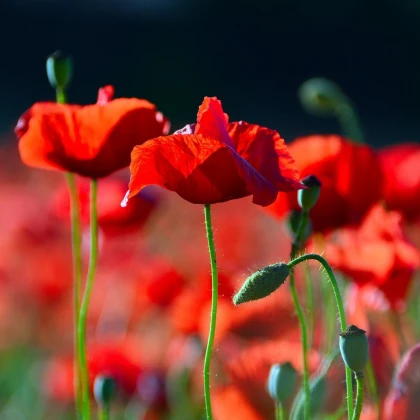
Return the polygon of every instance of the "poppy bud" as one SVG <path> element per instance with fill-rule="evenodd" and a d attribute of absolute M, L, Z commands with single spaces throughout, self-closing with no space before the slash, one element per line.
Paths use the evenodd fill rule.
<path fill-rule="evenodd" d="M 94 385 L 94 395 L 95 399 L 99 406 L 105 406 L 109 405 L 116 392 L 116 385 L 115 381 L 112 377 L 100 375 L 95 378 Z"/>
<path fill-rule="evenodd" d="M 304 189 L 298 190 L 298 203 L 301 208 L 305 211 L 310 211 L 316 203 L 319 197 L 322 183 L 313 175 L 309 175 L 311 176 L 306 177 L 301 181 L 308 189 Z"/>
<path fill-rule="evenodd" d="M 285 281 L 289 275 L 290 270 L 286 263 L 276 263 L 259 270 L 246 279 L 242 287 L 233 298 L 233 302 L 235 305 L 264 298 L 268 296 L 280 287 Z"/>
<path fill-rule="evenodd" d="M 71 80 L 72 76 L 72 61 L 69 56 L 64 54 L 60 51 L 56 51 L 47 58 L 46 65 L 47 74 L 50 85 L 55 89 L 59 89 L 64 90 L 69 84 Z"/>
<path fill-rule="evenodd" d="M 306 81 L 300 86 L 298 93 L 302 105 L 309 113 L 321 116 L 332 116 L 336 114 L 336 106 L 348 100 L 337 84 L 325 78 L 314 78 Z"/>
<path fill-rule="evenodd" d="M 361 372 L 365 368 L 368 361 L 369 352 L 368 351 L 368 340 L 365 331 L 360 329 L 354 325 L 350 325 L 345 331 L 340 334 L 339 345 L 342 357 L 346 365 L 353 371 L 357 373 Z"/>
<path fill-rule="evenodd" d="M 269 375 L 267 386 L 268 391 L 270 395 L 274 400 L 283 404 L 292 396 L 295 387 L 297 382 L 297 372 L 294 368 L 291 363 L 288 362 L 283 364 L 276 364 L 272 366 L 270 370 Z"/>

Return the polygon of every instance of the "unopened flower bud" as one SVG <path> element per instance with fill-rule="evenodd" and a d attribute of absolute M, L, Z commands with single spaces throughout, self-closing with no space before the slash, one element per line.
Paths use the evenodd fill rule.
<path fill-rule="evenodd" d="M 298 203 L 301 208 L 306 211 L 310 211 L 316 203 L 319 197 L 321 189 L 321 183 L 315 175 L 311 175 L 300 181 L 308 188 L 302 189 L 298 191 Z"/>
<path fill-rule="evenodd" d="M 274 400 L 283 404 L 291 397 L 294 391 L 297 381 L 297 372 L 291 364 L 288 362 L 283 364 L 276 364 L 272 366 L 270 370 L 269 375 L 267 386 L 268 391 L 270 395 Z"/>
<path fill-rule="evenodd" d="M 367 364 L 369 355 L 368 346 L 368 340 L 365 331 L 360 329 L 354 325 L 350 325 L 345 331 L 340 334 L 339 345 L 342 357 L 346 365 L 354 372 L 358 373 L 363 371 Z"/>
<path fill-rule="evenodd" d="M 320 116 L 332 116 L 336 114 L 336 109 L 342 102 L 348 100 L 337 84 L 325 78 L 313 78 L 304 82 L 300 87 L 298 93 L 302 106 L 310 113 Z"/>
<path fill-rule="evenodd" d="M 94 385 L 94 395 L 95 399 L 99 406 L 104 406 L 109 405 L 116 392 L 116 384 L 115 380 L 111 377 L 102 375 L 100 375 L 95 378 Z"/>
<path fill-rule="evenodd" d="M 235 305 L 260 299 L 268 296 L 280 287 L 286 280 L 290 273 L 289 267 L 284 263 L 276 263 L 259 270 L 246 279 L 242 287 L 233 298 L 233 302 Z"/>
<path fill-rule="evenodd" d="M 71 80 L 72 76 L 72 61 L 70 57 L 64 54 L 60 51 L 56 51 L 47 58 L 46 65 L 47 74 L 50 85 L 54 88 L 64 90 L 69 84 Z"/>

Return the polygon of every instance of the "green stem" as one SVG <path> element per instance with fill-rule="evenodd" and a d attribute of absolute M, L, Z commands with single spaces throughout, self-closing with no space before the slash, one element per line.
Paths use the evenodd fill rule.
<path fill-rule="evenodd" d="M 312 346 L 314 331 L 315 308 L 314 299 L 314 292 L 313 281 L 309 265 L 306 265 L 304 270 L 305 278 L 306 289 L 308 313 L 307 318 L 308 316 L 308 347 L 311 348 Z"/>
<path fill-rule="evenodd" d="M 311 260 L 316 260 L 321 263 L 325 270 L 329 278 L 334 294 L 338 308 L 340 325 L 341 331 L 345 331 L 346 327 L 346 319 L 343 302 L 337 281 L 331 268 L 328 263 L 324 258 L 319 255 L 315 254 L 307 254 L 296 258 L 289 262 L 288 265 L 290 269 L 300 263 L 304 261 Z M 352 375 L 352 371 L 346 366 L 346 382 L 347 398 L 348 418 L 351 419 L 353 415 L 353 396 Z"/>
<path fill-rule="evenodd" d="M 284 420 L 286 419 L 286 415 L 285 411 L 284 406 L 281 402 L 278 402 L 277 401 L 275 409 L 276 408 L 275 416 L 276 420 Z"/>
<path fill-rule="evenodd" d="M 382 417 L 382 412 L 381 403 L 379 395 L 377 383 L 373 367 L 371 360 L 370 356 L 366 367 L 367 384 L 370 390 L 371 395 L 373 400 L 374 400 L 377 410 L 378 418 L 381 419 Z"/>
<path fill-rule="evenodd" d="M 81 243 L 80 208 L 79 198 L 76 185 L 75 176 L 71 173 L 66 173 L 66 180 L 68 185 L 68 189 L 70 197 L 71 217 L 71 230 L 72 246 L 73 268 L 73 296 L 74 326 L 74 390 L 77 415 L 79 417 L 82 409 L 81 392 L 81 383 L 79 367 L 78 336 L 77 331 L 78 327 L 80 303 L 80 292 L 82 280 L 82 266 Z M 56 88 L 56 102 L 64 105 L 67 101 L 65 90 Z"/>
<path fill-rule="evenodd" d="M 299 301 L 295 283 L 294 266 L 290 266 L 290 288 L 295 309 L 297 314 L 300 330 L 302 345 L 303 371 L 302 378 L 304 394 L 304 419 L 308 420 L 310 413 L 310 385 L 309 381 L 308 356 L 308 340 L 307 327 L 305 318 L 302 307 Z M 299 227 L 292 245 L 291 256 L 291 260 L 294 259 L 301 248 L 302 244 L 302 238 L 303 238 L 307 223 L 309 219 L 308 211 L 302 210 Z"/>
<path fill-rule="evenodd" d="M 82 267 L 81 238 L 80 210 L 78 193 L 74 175 L 70 173 L 66 173 L 66 178 L 70 197 L 71 217 L 71 231 L 72 243 L 73 265 L 73 300 L 74 322 L 74 385 L 76 405 L 77 412 L 80 416 L 82 406 L 81 397 L 81 385 L 79 365 L 80 361 L 78 339 L 78 328 L 80 304 L 80 292 L 82 280 Z"/>
<path fill-rule="evenodd" d="M 344 135 L 355 142 L 362 143 L 364 142 L 364 138 L 363 134 L 358 117 L 354 108 L 347 97 L 337 104 L 335 112 L 340 125 Z"/>
<path fill-rule="evenodd" d="M 355 375 L 357 386 L 356 407 L 353 416 L 352 420 L 359 420 L 360 418 L 361 413 L 363 404 L 364 390 L 364 377 L 363 372 L 356 372 Z"/>
<path fill-rule="evenodd" d="M 211 405 L 210 390 L 210 367 L 211 355 L 213 346 L 216 327 L 217 308 L 218 298 L 218 274 L 216 260 L 216 254 L 211 219 L 211 212 L 210 205 L 206 204 L 204 207 L 206 231 L 210 258 L 212 281 L 212 290 L 211 313 L 209 335 L 205 354 L 203 375 L 204 377 L 204 389 L 206 413 L 208 420 L 213 420 Z"/>
<path fill-rule="evenodd" d="M 78 328 L 78 335 L 81 377 L 82 387 L 83 420 L 90 420 L 89 389 L 89 381 L 87 361 L 86 340 L 86 322 L 89 304 L 93 286 L 98 256 L 98 231 L 97 208 L 97 179 L 91 179 L 90 196 L 90 258 L 87 279 L 80 310 Z"/>
<path fill-rule="evenodd" d="M 110 420 L 110 404 L 104 404 L 99 406 L 99 420 Z"/>
<path fill-rule="evenodd" d="M 333 298 L 330 293 L 328 282 L 328 276 L 325 275 L 325 272 L 321 272 L 319 275 L 327 280 L 321 282 L 321 292 L 323 304 L 324 312 L 324 329 L 325 333 L 323 343 L 323 352 L 328 353 L 332 347 L 334 343 L 334 333 L 336 318 L 336 314 L 334 306 Z"/>
<path fill-rule="evenodd" d="M 57 88 L 56 91 L 56 102 L 60 104 L 65 104 L 67 101 L 66 94 L 64 90 L 59 88 Z"/>

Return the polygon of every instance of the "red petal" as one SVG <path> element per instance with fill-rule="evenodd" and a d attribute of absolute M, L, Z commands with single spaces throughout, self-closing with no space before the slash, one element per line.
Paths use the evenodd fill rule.
<path fill-rule="evenodd" d="M 194 134 L 200 134 L 204 136 L 216 139 L 232 147 L 234 146 L 228 134 L 227 128 L 228 124 L 228 115 L 223 112 L 221 103 L 217 98 L 213 97 L 214 98 L 205 97 L 202 104 L 199 108 L 197 116 L 197 125 L 196 123 Z"/>
<path fill-rule="evenodd" d="M 22 159 L 27 165 L 49 169 L 59 169 L 77 173 L 81 175 L 96 178 L 105 176 L 128 165 L 130 161 L 130 153 L 133 147 L 151 138 L 161 135 L 165 129 L 166 121 L 156 110 L 154 105 L 144 100 L 120 98 L 110 102 L 105 105 L 94 105 L 79 107 L 63 105 L 53 108 L 54 112 L 50 111 L 50 104 L 47 109 L 37 107 L 28 112 L 29 120 L 26 131 L 18 127 L 18 133 L 25 133 L 20 137 L 19 148 Z"/>
<path fill-rule="evenodd" d="M 299 180 L 300 178 L 298 169 L 285 144 L 278 132 L 265 127 L 240 121 L 229 124 L 228 131 L 229 135 L 233 142 L 238 153 L 254 167 L 259 173 L 276 186 L 279 191 L 294 191 L 303 187 Z"/>
<path fill-rule="evenodd" d="M 166 137 L 160 137 L 149 141 L 143 145 L 137 147 L 132 151 L 131 176 L 128 198 L 133 196 L 146 186 L 151 184 L 155 184 L 175 192 L 188 201 L 199 204 L 211 204 L 252 195 L 254 203 L 264 206 L 273 202 L 278 194 L 276 187 L 259 174 L 253 167 L 233 150 L 225 144 L 213 138 L 206 138 L 200 135 L 183 135 L 179 134 Z"/>

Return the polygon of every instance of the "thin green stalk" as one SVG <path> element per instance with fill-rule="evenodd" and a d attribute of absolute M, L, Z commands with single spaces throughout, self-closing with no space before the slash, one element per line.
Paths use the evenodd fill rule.
<path fill-rule="evenodd" d="M 206 204 L 204 207 L 206 231 L 210 258 L 212 281 L 212 291 L 211 312 L 209 333 L 207 345 L 205 354 L 203 375 L 204 377 L 204 389 L 206 413 L 208 420 L 213 420 L 211 405 L 210 390 L 210 367 L 211 355 L 213 346 L 216 327 L 217 308 L 218 298 L 218 274 L 216 260 L 216 253 L 212 227 L 211 218 L 211 212 L 210 205 Z"/>
<path fill-rule="evenodd" d="M 357 387 L 356 405 L 352 420 L 359 420 L 360 418 L 361 413 L 363 404 L 364 392 L 364 377 L 363 372 L 356 372 L 355 375 Z"/>
<path fill-rule="evenodd" d="M 367 384 L 371 394 L 372 398 L 373 399 L 377 410 L 379 420 L 380 419 L 382 418 L 382 410 L 381 403 L 379 395 L 377 383 L 373 367 L 371 360 L 371 358 L 369 357 L 366 368 L 366 374 Z"/>
<path fill-rule="evenodd" d="M 336 115 L 344 135 L 354 141 L 359 143 L 363 143 L 364 139 L 363 132 L 360 125 L 359 119 L 355 110 L 353 106 L 348 98 L 347 98 L 336 105 Z"/>
<path fill-rule="evenodd" d="M 277 402 L 275 408 L 276 409 L 275 416 L 276 420 L 286 420 L 286 415 L 284 406 L 281 402 Z"/>
<path fill-rule="evenodd" d="M 80 310 L 78 328 L 78 338 L 80 362 L 80 367 L 82 387 L 83 420 L 90 420 L 89 387 L 89 382 L 87 361 L 86 340 L 86 322 L 91 294 L 93 286 L 98 256 L 98 229 L 97 206 L 97 180 L 92 178 L 90 190 L 90 258 L 87 279 Z"/>
<path fill-rule="evenodd" d="M 80 210 L 78 193 L 74 175 L 67 172 L 66 177 L 70 197 L 71 217 L 71 230 L 72 244 L 73 266 L 73 296 L 74 326 L 74 383 L 76 406 L 78 414 L 80 414 L 82 406 L 81 397 L 81 391 L 80 368 L 79 370 L 80 361 L 78 339 L 78 330 L 80 303 L 80 294 L 82 279 L 82 267 L 81 238 Z"/>
<path fill-rule="evenodd" d="M 99 406 L 99 420 L 110 420 L 110 404 L 104 404 Z"/>
<path fill-rule="evenodd" d="M 333 301 L 333 297 L 331 296 L 329 287 L 328 282 L 328 277 L 323 271 L 320 274 L 321 277 L 326 277 L 326 281 L 321 282 L 321 288 L 320 286 L 324 310 L 323 312 L 324 318 L 324 329 L 325 333 L 323 343 L 323 351 L 328 354 L 334 343 L 334 331 L 336 319 L 336 314 Z"/>
<path fill-rule="evenodd" d="M 81 394 L 81 384 L 79 366 L 78 337 L 77 331 L 78 327 L 80 304 L 80 294 L 82 279 L 82 266 L 81 243 L 80 207 L 75 177 L 72 173 L 66 173 L 66 179 L 70 198 L 71 218 L 72 258 L 73 256 L 73 296 L 74 326 L 74 389 L 77 415 L 80 416 L 82 407 Z M 67 101 L 65 90 L 56 88 L 56 102 L 64 105 Z"/>
<path fill-rule="evenodd" d="M 307 299 L 308 315 L 307 313 L 308 325 L 308 347 L 311 348 L 312 346 L 314 331 L 315 307 L 315 305 L 313 281 L 309 265 L 306 263 L 304 272 L 305 276 L 306 293 Z"/>
<path fill-rule="evenodd" d="M 315 254 L 307 254 L 296 258 L 289 262 L 288 265 L 290 269 L 300 263 L 304 261 L 311 260 L 316 260 L 321 263 L 325 270 L 330 280 L 331 285 L 333 289 L 334 294 L 336 301 L 339 314 L 339 318 L 341 331 L 345 331 L 346 327 L 346 319 L 343 302 L 337 281 L 331 268 L 328 263 L 324 258 L 319 255 Z M 346 366 L 346 382 L 347 398 L 348 418 L 351 419 L 353 415 L 353 396 L 352 375 L 352 371 Z"/>
<path fill-rule="evenodd" d="M 304 419 L 308 420 L 310 413 L 310 386 L 309 379 L 308 356 L 308 340 L 307 327 L 305 318 L 302 307 L 299 301 L 295 283 L 294 266 L 290 266 L 290 273 L 289 277 L 290 281 L 290 288 L 294 305 L 299 323 L 302 346 L 303 370 L 302 378 L 305 402 L 304 405 Z M 303 210 L 301 216 L 299 227 L 294 241 L 292 245 L 291 256 L 291 261 L 295 258 L 301 248 L 302 239 L 309 219 L 309 215 L 307 211 Z"/>

